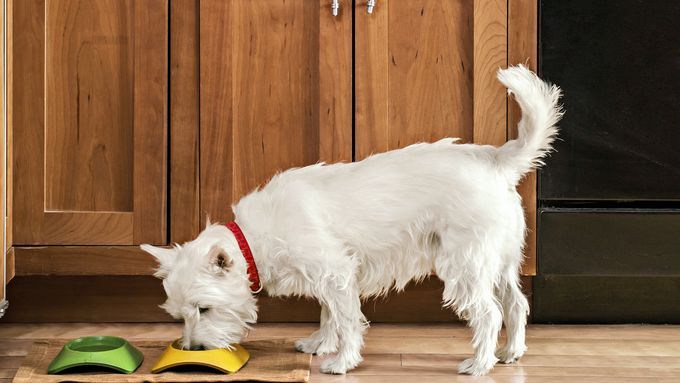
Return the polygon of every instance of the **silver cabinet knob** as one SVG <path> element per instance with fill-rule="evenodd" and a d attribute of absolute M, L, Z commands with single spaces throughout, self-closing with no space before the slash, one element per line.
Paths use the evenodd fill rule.
<path fill-rule="evenodd" d="M 331 6 L 332 15 L 334 16 L 338 16 L 340 7 L 340 3 L 339 0 L 333 0 Z"/>
<path fill-rule="evenodd" d="M 367 3 L 367 12 L 368 14 L 372 14 L 373 11 L 375 6 L 376 6 L 376 0 L 368 0 Z"/>

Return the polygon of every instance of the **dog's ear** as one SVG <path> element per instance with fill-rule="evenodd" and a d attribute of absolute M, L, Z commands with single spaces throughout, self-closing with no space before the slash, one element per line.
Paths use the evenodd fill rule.
<path fill-rule="evenodd" d="M 139 247 L 143 250 L 155 257 L 159 264 L 159 267 L 154 275 L 159 278 L 162 279 L 166 277 L 169 269 L 174 261 L 177 251 L 175 248 L 168 248 L 158 247 L 147 244 L 144 244 Z"/>
<path fill-rule="evenodd" d="M 223 274 L 228 272 L 233 265 L 233 260 L 222 247 L 215 245 L 210 249 L 208 256 L 210 267 L 213 272 L 217 274 Z"/>

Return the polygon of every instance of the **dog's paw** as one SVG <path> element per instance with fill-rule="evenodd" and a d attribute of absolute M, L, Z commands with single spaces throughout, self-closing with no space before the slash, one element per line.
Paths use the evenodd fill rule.
<path fill-rule="evenodd" d="M 319 333 L 313 333 L 309 338 L 300 339 L 295 342 L 295 346 L 297 351 L 321 356 L 337 352 L 338 341 L 337 337 L 329 336 L 324 336 Z"/>
<path fill-rule="evenodd" d="M 321 356 L 322 356 L 335 353 L 338 349 L 337 340 L 332 340 L 324 339 L 317 347 L 315 353 L 316 355 Z"/>
<path fill-rule="evenodd" d="M 348 371 L 349 367 L 346 361 L 338 357 L 334 357 L 323 361 L 320 368 L 321 372 L 328 374 L 344 374 Z"/>
<path fill-rule="evenodd" d="M 493 358 L 487 361 L 482 361 L 474 358 L 470 358 L 465 360 L 459 364 L 458 369 L 459 374 L 465 374 L 469 375 L 478 376 L 486 375 L 493 367 L 496 361 L 495 358 Z"/>
<path fill-rule="evenodd" d="M 312 336 L 312 337 L 300 339 L 295 342 L 295 346 L 296 350 L 300 352 L 312 354 L 316 353 L 320 342 L 316 338 Z"/>
<path fill-rule="evenodd" d="M 522 346 L 518 347 L 510 347 L 506 345 L 496 351 L 496 356 L 501 363 L 507 364 L 514 363 L 520 359 L 523 355 L 527 347 Z"/>

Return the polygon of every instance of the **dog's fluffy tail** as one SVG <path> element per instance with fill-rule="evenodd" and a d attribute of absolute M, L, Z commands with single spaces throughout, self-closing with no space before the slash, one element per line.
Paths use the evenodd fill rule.
<path fill-rule="evenodd" d="M 497 76 L 499 81 L 508 88 L 508 93 L 513 94 L 522 111 L 522 117 L 518 125 L 518 139 L 509 141 L 498 149 L 498 158 L 502 167 L 511 172 L 511 177 L 516 183 L 529 171 L 543 164 L 543 159 L 552 149 L 552 144 L 558 132 L 557 123 L 563 114 L 559 101 L 561 94 L 560 88 L 545 82 L 523 65 L 520 65 L 499 70 Z"/>

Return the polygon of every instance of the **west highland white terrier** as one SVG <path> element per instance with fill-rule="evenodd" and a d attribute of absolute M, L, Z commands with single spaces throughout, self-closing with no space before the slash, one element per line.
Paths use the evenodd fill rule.
<path fill-rule="evenodd" d="M 184 320 L 183 347 L 224 348 L 241 341 L 257 318 L 256 293 L 262 288 L 271 296 L 301 296 L 317 298 L 321 306 L 320 329 L 295 344 L 299 351 L 321 355 L 336 353 L 321 364 L 322 372 L 341 374 L 356 367 L 362 360 L 363 333 L 369 327 L 360 307 L 361 299 L 383 295 L 392 290 L 403 290 L 409 281 L 419 281 L 434 272 L 444 283 L 443 306 L 451 308 L 472 327 L 474 356 L 458 365 L 459 373 L 482 375 L 488 373 L 497 361 L 512 363 L 525 353 L 525 328 L 529 305 L 518 284 L 526 228 L 524 214 L 516 185 L 527 172 L 541 165 L 557 133 L 556 123 L 561 119 L 560 88 L 547 84 L 522 65 L 498 71 L 498 78 L 519 103 L 523 115 L 518 127 L 519 137 L 499 147 L 459 143 L 451 137 L 432 143 L 422 143 L 375 155 L 355 163 L 319 164 L 288 170 L 276 175 L 263 187 L 247 195 L 232 207 L 236 220 L 226 225 L 209 224 L 195 240 L 169 249 L 142 245 L 161 264 L 155 275 L 162 279 L 168 300 L 161 306 L 173 317 Z M 496 351 L 497 338 L 504 320 L 508 342 Z"/>

